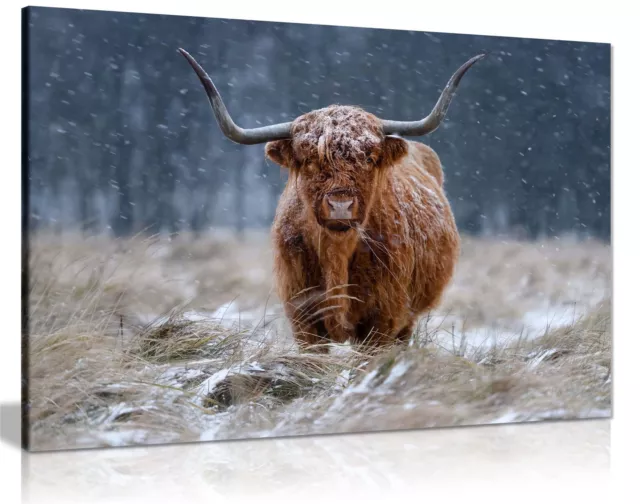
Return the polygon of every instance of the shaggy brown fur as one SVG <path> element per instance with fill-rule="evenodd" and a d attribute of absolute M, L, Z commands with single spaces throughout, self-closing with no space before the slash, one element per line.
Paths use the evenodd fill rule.
<path fill-rule="evenodd" d="M 440 161 L 433 150 L 422 144 L 383 134 L 380 119 L 358 108 L 346 106 L 333 106 L 300 116 L 293 124 L 291 139 L 274 141 L 266 145 L 266 156 L 291 172 L 279 204 L 272 232 L 275 248 L 275 279 L 278 292 L 298 342 L 303 345 L 347 341 L 380 345 L 409 340 L 417 315 L 436 306 L 445 287 L 451 278 L 459 252 L 459 237 L 454 219 L 443 189 L 443 175 Z M 337 194 L 352 201 L 353 217 L 347 222 L 334 222 L 327 218 L 327 197 Z"/>

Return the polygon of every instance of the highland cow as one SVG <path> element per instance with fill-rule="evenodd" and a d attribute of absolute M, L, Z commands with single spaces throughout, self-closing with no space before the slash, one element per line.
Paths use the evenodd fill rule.
<path fill-rule="evenodd" d="M 301 346 L 326 351 L 327 346 L 320 343 L 350 341 L 355 344 L 383 345 L 409 341 L 418 315 L 436 307 L 451 278 L 459 255 L 459 236 L 454 218 L 443 188 L 443 171 L 439 158 L 431 148 L 421 143 L 405 140 L 402 136 L 421 136 L 433 132 L 443 120 L 460 80 L 468 69 L 486 55 L 482 54 L 469 60 L 453 74 L 431 113 L 422 120 L 405 122 L 382 120 L 358 107 L 334 105 L 307 113 L 288 123 L 244 130 L 234 123 L 210 77 L 187 52 L 180 49 L 202 82 L 220 127 L 227 137 L 240 144 L 266 143 L 266 156 L 289 171 L 289 177 L 278 205 L 272 231 L 275 256 L 275 284 L 296 339 Z"/>

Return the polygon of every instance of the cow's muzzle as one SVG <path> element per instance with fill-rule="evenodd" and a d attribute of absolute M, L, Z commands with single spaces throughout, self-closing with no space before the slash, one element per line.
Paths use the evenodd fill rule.
<path fill-rule="evenodd" d="M 329 230 L 334 231 L 343 232 L 355 227 L 359 221 L 359 206 L 358 197 L 347 191 L 334 191 L 325 195 L 322 201 L 319 219 L 320 223 Z"/>

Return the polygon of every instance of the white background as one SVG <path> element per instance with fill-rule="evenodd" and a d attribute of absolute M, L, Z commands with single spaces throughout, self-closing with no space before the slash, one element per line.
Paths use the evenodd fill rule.
<path fill-rule="evenodd" d="M 611 423 L 611 468 L 609 473 L 607 444 L 602 442 L 608 422 L 555 423 L 543 425 L 456 429 L 375 435 L 304 438 L 297 440 L 224 443 L 145 449 L 120 449 L 30 457 L 3 443 L 0 449 L 0 492 L 3 502 L 20 502 L 22 490 L 30 492 L 33 502 L 69 501 L 73 493 L 78 502 L 91 502 L 100 494 L 103 502 L 167 502 L 215 500 L 288 501 L 287 496 L 275 496 L 273 488 L 295 489 L 297 502 L 357 500 L 366 495 L 366 502 L 397 500 L 423 502 L 436 499 L 451 502 L 632 502 L 638 497 L 638 428 L 637 403 L 640 397 L 639 309 L 635 304 L 639 297 L 640 139 L 638 92 L 640 85 L 640 14 L 632 1 L 497 1 L 481 0 L 381 2 L 310 0 L 297 2 L 246 0 L 233 2 L 84 0 L 55 2 L 39 1 L 38 5 L 47 6 L 387 28 L 601 42 L 613 44 L 613 135 L 614 357 L 614 419 Z M 1 223 L 0 262 L 0 405 L 15 404 L 20 400 L 20 63 L 20 9 L 25 3 L 3 0 L 2 7 L 1 99 L 2 157 L 0 184 Z"/>

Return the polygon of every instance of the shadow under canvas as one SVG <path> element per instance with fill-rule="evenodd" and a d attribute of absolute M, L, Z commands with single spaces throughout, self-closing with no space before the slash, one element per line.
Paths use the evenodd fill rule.
<path fill-rule="evenodd" d="M 0 404 L 0 439 L 10 445 L 17 448 L 23 447 L 21 437 L 22 428 L 21 423 L 21 407 L 19 403 L 6 403 L 4 404 Z"/>

